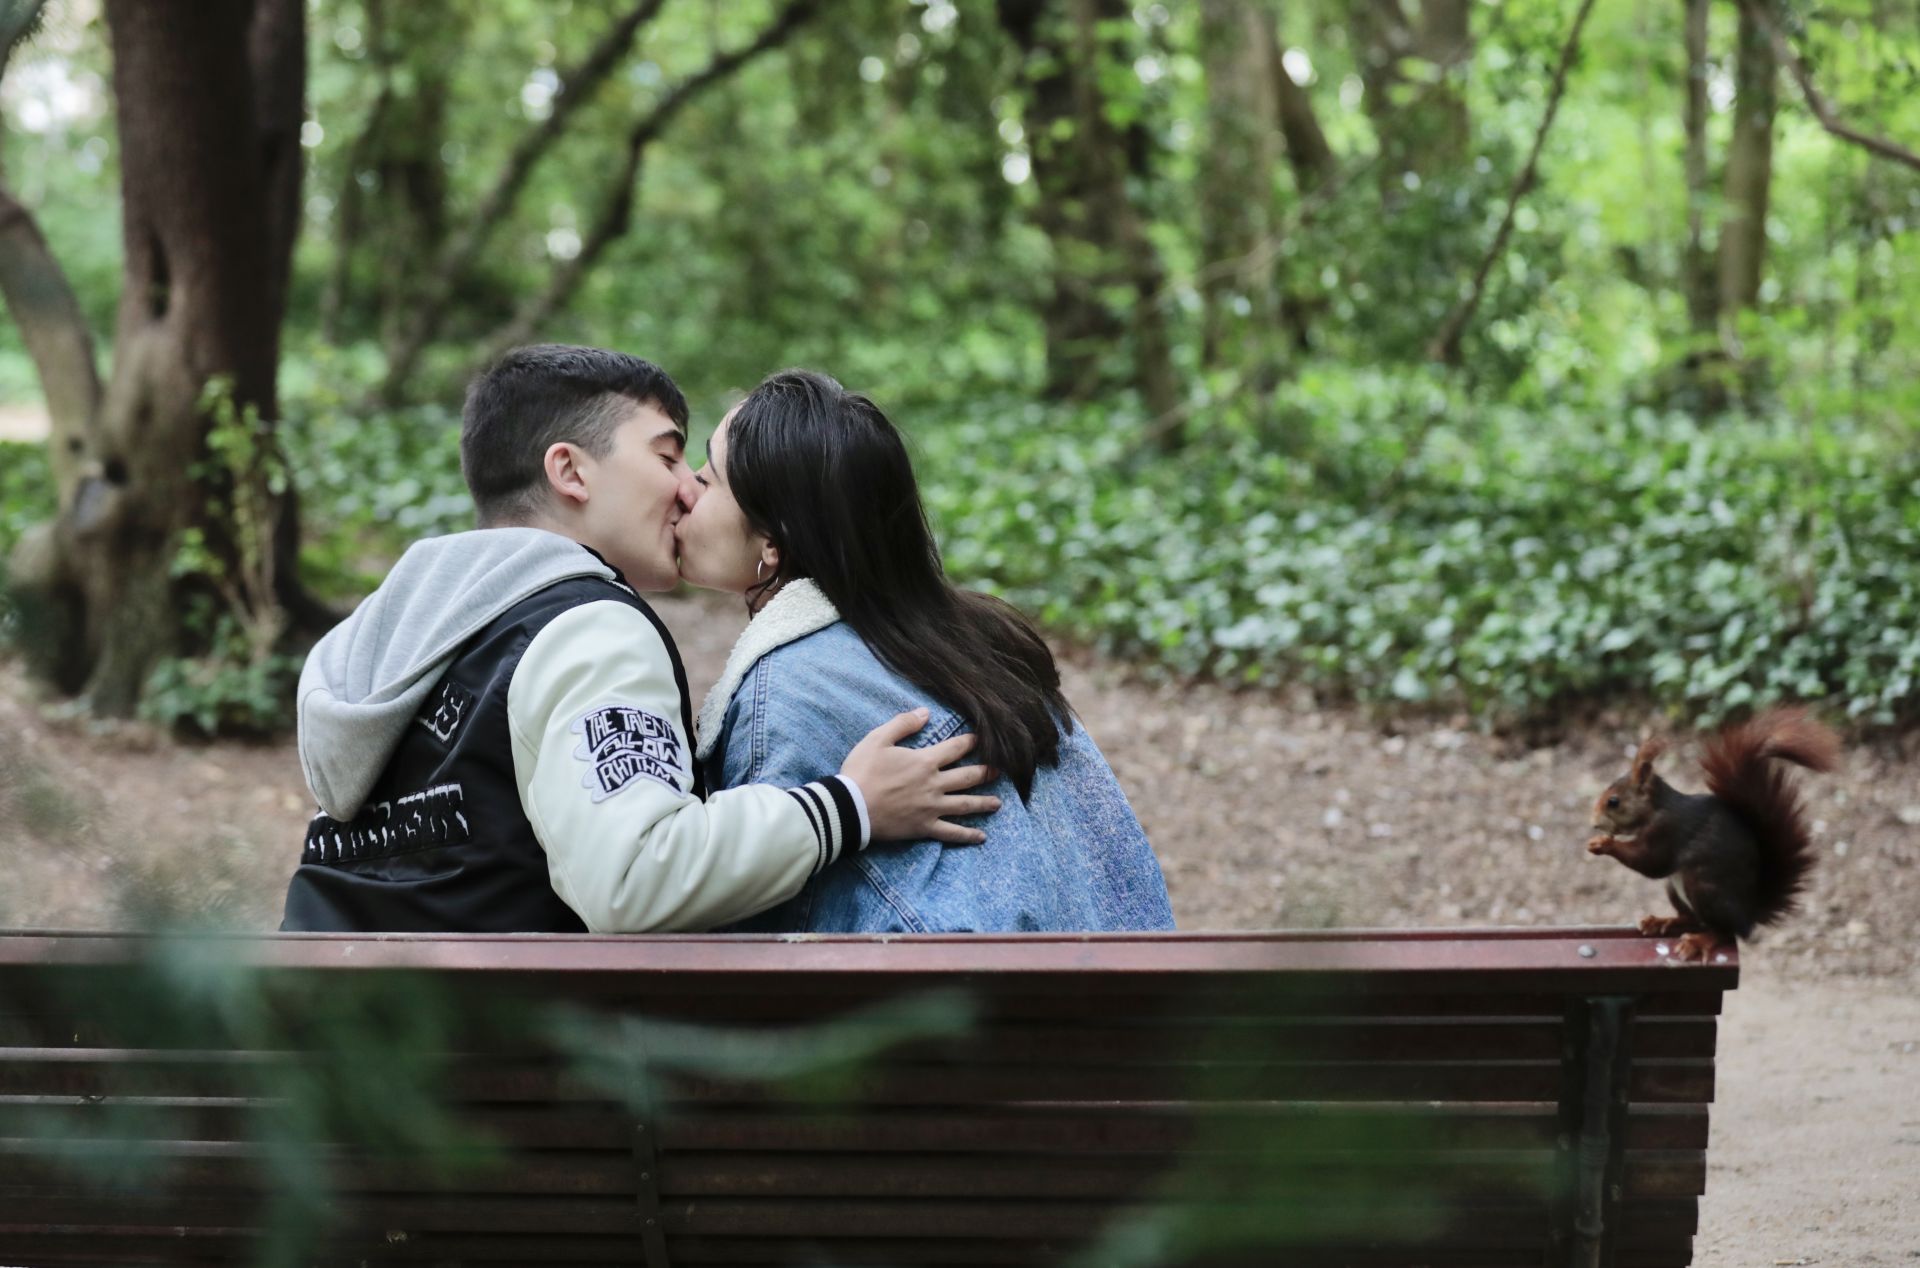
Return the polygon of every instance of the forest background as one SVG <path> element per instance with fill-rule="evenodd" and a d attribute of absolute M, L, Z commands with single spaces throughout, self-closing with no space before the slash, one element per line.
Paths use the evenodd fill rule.
<path fill-rule="evenodd" d="M 1777 698 L 1810 699 L 1856 734 L 1845 771 L 1813 786 L 1825 857 L 1803 917 L 1756 950 L 1729 1009 L 1701 1263 L 1900 1262 L 1920 1251 L 1913 1211 L 1914 896 L 1920 881 L 1920 352 L 1920 8 L 1879 0 L 1197 0 L 0 0 L 0 895 L 0 924 L 111 927 L 178 919 L 269 929 L 308 802 L 284 730 L 303 648 L 416 538 L 469 526 L 455 443 L 463 381 L 499 347 L 532 338 L 609 345 L 661 361 L 688 391 L 703 435 L 737 394 L 782 365 L 818 366 L 873 397 L 909 432 L 951 572 L 1035 613 L 1062 647 L 1071 697 L 1129 784 L 1187 928 L 1622 922 L 1648 909 L 1650 885 L 1579 853 L 1591 797 L 1651 712 L 1702 725 Z M 716 677 L 739 607 L 664 599 L 698 682 Z M 281 733 L 275 743 L 165 744 L 128 715 L 194 733 Z"/>
<path fill-rule="evenodd" d="M 0 156 L 0 401 L 47 432 L 0 443 L 0 535 L 7 638 L 82 709 L 223 732 L 282 728 L 301 648 L 414 538 L 471 524 L 454 446 L 463 381 L 501 347 L 536 339 L 609 345 L 659 360 L 689 392 L 700 433 L 766 371 L 807 364 L 873 396 L 910 433 L 951 572 L 1018 602 L 1058 635 L 1144 667 L 1507 725 L 1555 717 L 1578 699 L 1631 697 L 1703 723 L 1775 698 L 1817 699 L 1867 729 L 1912 721 L 1920 701 L 1920 251 L 1920 10 L 1879 0 L 1778 5 L 1768 0 L 1233 0 L 1131 6 L 1118 0 L 440 0 L 224 0 L 197 4 L 7 0 Z"/>

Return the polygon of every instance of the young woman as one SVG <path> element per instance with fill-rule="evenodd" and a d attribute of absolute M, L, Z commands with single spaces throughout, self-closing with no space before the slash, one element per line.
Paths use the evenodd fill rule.
<path fill-rule="evenodd" d="M 697 720 L 698 755 L 712 789 L 760 781 L 803 786 L 877 722 L 922 705 L 933 715 L 915 743 L 933 743 L 966 729 L 978 736 L 976 754 L 1001 775 L 976 791 L 1000 795 L 1002 810 L 975 823 L 988 834 L 984 846 L 956 850 L 928 841 L 868 850 L 826 867 L 798 896 L 733 928 L 762 931 L 1039 931 L 1166 929 L 1174 925 L 1161 869 L 1109 766 L 1063 699 L 1052 654 L 1030 623 L 1009 604 L 952 586 L 943 573 L 902 438 L 876 405 L 823 375 L 795 370 L 770 376 L 725 418 L 709 444 L 698 500 L 677 525 L 682 577 L 699 586 L 742 594 L 753 616 Z"/>

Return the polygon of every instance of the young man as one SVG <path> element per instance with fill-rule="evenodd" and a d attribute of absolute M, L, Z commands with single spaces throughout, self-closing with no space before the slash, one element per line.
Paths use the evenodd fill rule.
<path fill-rule="evenodd" d="M 319 805 L 287 897 L 283 930 L 632 932 L 707 929 L 780 903 L 839 855 L 876 839 L 935 838 L 960 845 L 983 835 L 942 819 L 998 809 L 997 798 L 956 795 L 982 781 L 984 767 L 944 768 L 971 747 L 970 735 L 918 750 L 894 747 L 926 718 L 905 713 L 862 739 L 836 775 L 795 789 L 753 785 L 706 797 L 691 756 L 691 708 L 684 670 L 668 631 L 636 591 L 669 590 L 677 581 L 675 525 L 692 500 L 684 397 L 662 370 L 640 359 L 595 349 L 540 345 L 512 351 L 471 386 L 463 417 L 462 462 L 481 528 L 415 544 L 371 597 L 312 650 L 298 686 L 299 745 L 304 772 Z"/>

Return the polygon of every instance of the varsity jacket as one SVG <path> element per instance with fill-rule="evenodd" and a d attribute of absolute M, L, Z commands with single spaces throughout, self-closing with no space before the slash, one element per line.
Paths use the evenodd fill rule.
<path fill-rule="evenodd" d="M 283 929 L 352 931 L 617 932 L 705 929 L 783 902 L 836 857 L 866 845 L 866 807 L 852 782 L 836 775 L 793 788 L 747 786 L 707 798 L 691 757 L 691 711 L 684 669 L 664 624 L 600 557 L 567 538 L 535 528 L 482 530 L 416 543 L 372 596 L 314 648 L 301 677 L 297 712 L 302 767 L 318 804 L 287 897 Z"/>

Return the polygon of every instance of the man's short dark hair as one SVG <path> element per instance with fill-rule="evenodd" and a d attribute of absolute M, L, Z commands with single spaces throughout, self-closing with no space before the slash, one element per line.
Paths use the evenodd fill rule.
<path fill-rule="evenodd" d="M 643 359 L 604 349 L 551 344 L 525 346 L 511 350 L 470 384 L 464 407 L 461 446 L 462 469 L 482 525 L 525 522 L 545 505 L 544 453 L 556 442 L 571 442 L 598 459 L 610 451 L 615 430 L 632 405 L 653 404 L 667 414 L 684 434 L 688 424 L 688 407 L 682 393 L 663 369 Z"/>

